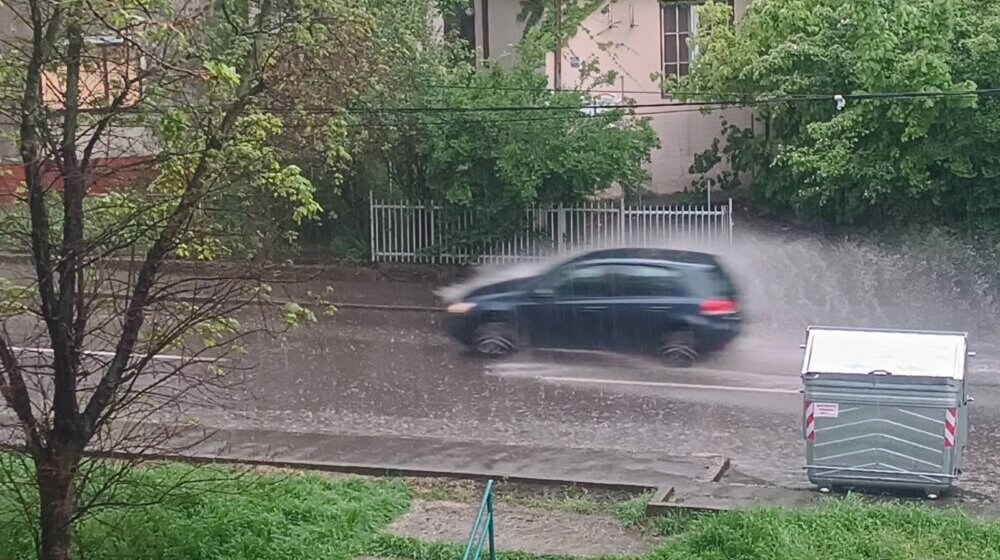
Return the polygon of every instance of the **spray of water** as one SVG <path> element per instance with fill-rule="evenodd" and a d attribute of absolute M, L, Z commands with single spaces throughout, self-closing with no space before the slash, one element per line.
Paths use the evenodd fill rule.
<path fill-rule="evenodd" d="M 457 283 L 437 289 L 434 293 L 446 303 L 452 303 L 460 300 L 471 291 L 481 287 L 509 280 L 536 276 L 570 259 L 601 247 L 582 247 L 561 255 L 554 253 L 542 254 L 524 262 L 501 264 L 488 263 L 479 266 L 471 277 Z"/>
<path fill-rule="evenodd" d="M 738 284 L 747 318 L 748 336 L 783 341 L 802 339 L 806 325 L 824 325 L 966 331 L 972 333 L 979 346 L 1000 331 L 1000 291 L 996 275 L 989 272 L 990 259 L 977 254 L 961 241 L 942 232 L 930 232 L 895 245 L 871 240 L 802 238 L 741 230 L 731 251 L 715 251 Z M 471 279 L 438 290 L 438 295 L 448 302 L 459 300 L 472 289 L 504 280 L 535 275 L 575 255 L 599 248 L 589 246 L 569 255 L 539 259 L 526 264 L 482 266 Z M 662 242 L 661 247 L 712 251 L 706 246 L 681 241 L 673 243 Z"/>
<path fill-rule="evenodd" d="M 723 256 L 745 292 L 748 316 L 760 331 L 801 333 L 804 326 L 819 324 L 846 326 L 967 331 L 981 340 L 989 338 L 1000 329 L 997 311 L 997 282 L 987 271 L 989 265 L 964 242 L 944 233 L 932 231 L 918 238 L 914 237 L 895 243 L 856 239 L 828 240 L 778 237 L 773 235 L 748 233 L 737 240 L 733 253 Z"/>

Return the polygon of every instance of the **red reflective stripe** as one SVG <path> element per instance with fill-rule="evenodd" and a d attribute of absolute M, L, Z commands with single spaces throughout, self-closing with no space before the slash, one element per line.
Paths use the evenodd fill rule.
<path fill-rule="evenodd" d="M 804 401 L 805 415 L 805 434 L 807 440 L 815 440 L 815 422 L 814 405 L 812 401 Z"/>
<path fill-rule="evenodd" d="M 957 421 L 957 408 L 949 408 L 946 410 L 945 421 L 945 433 L 944 444 L 946 448 L 950 448 L 954 446 L 955 440 Z"/>

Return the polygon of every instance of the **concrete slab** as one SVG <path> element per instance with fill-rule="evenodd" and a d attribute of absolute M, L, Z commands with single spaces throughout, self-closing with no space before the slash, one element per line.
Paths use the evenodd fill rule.
<path fill-rule="evenodd" d="M 844 498 L 842 493 L 824 494 L 813 488 L 785 488 L 766 486 L 724 483 L 700 483 L 659 489 L 647 504 L 645 511 L 647 516 L 656 516 L 671 510 L 706 511 L 744 510 L 762 507 L 773 507 L 794 508 L 814 506 L 826 500 Z M 993 504 L 985 503 L 972 493 L 957 490 L 940 500 L 927 500 L 920 496 L 911 496 L 889 492 L 870 492 L 862 494 L 866 499 L 877 501 L 906 501 L 934 507 L 959 507 L 970 513 L 987 517 L 1000 516 L 1000 509 Z"/>
<path fill-rule="evenodd" d="M 728 458 L 716 455 L 677 457 L 661 453 L 551 447 L 543 447 L 448 441 L 422 438 L 356 435 L 338 435 L 260 430 L 224 430 L 213 433 L 208 439 L 189 448 L 183 453 L 184 457 L 195 460 L 258 463 L 370 474 L 398 473 L 413 476 L 442 476 L 568 483 L 587 486 L 644 489 L 701 483 L 717 480 L 728 466 Z"/>
<path fill-rule="evenodd" d="M 801 507 L 818 504 L 822 496 L 814 491 L 719 483 L 712 484 L 693 484 L 658 492 L 653 497 L 647 505 L 646 510 L 647 516 L 655 516 L 670 510 L 680 509 L 702 511 L 740 510 L 761 507 Z"/>

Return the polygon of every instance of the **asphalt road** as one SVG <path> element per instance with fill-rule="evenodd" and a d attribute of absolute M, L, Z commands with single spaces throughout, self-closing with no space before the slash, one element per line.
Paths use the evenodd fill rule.
<path fill-rule="evenodd" d="M 356 434 L 432 438 L 440 441 L 493 443 L 624 452 L 661 452 L 667 455 L 725 454 L 733 459 L 736 476 L 745 480 L 792 488 L 809 487 L 802 469 L 804 453 L 800 429 L 802 404 L 798 372 L 802 353 L 794 337 L 781 341 L 750 334 L 725 353 L 689 370 L 668 370 L 653 360 L 597 353 L 529 352 L 499 361 L 485 361 L 464 354 L 440 333 L 439 317 L 436 313 L 376 311 L 349 309 L 279 340 L 261 336 L 249 344 L 256 367 L 247 373 L 240 404 L 229 410 L 204 410 L 199 416 L 204 423 L 221 428 L 255 428 L 324 434 Z M 970 442 L 961 486 L 966 497 L 988 503 L 1000 488 L 995 454 L 1000 450 L 1000 360 L 977 357 L 970 371 L 970 393 L 976 398 L 971 414 Z"/>
<path fill-rule="evenodd" d="M 789 488 L 809 487 L 803 471 L 804 445 L 801 437 L 800 344 L 805 325 L 787 320 L 784 334 L 758 326 L 726 352 L 690 370 L 669 370 L 652 360 L 604 354 L 526 353 L 492 363 L 465 355 L 441 333 L 440 315 L 432 312 L 345 308 L 332 317 L 320 316 L 318 325 L 304 327 L 278 338 L 260 335 L 249 341 L 248 371 L 226 406 L 201 407 L 192 412 L 206 426 L 223 429 L 283 431 L 310 434 L 414 437 L 446 442 L 476 442 L 546 448 L 545 461 L 557 461 L 553 448 L 622 453 L 622 469 L 627 471 L 629 453 L 661 453 L 671 456 L 727 455 L 733 460 L 736 477 Z M 976 399 L 971 408 L 969 442 L 961 488 L 968 498 L 988 503 L 1000 494 L 1000 467 L 994 458 L 1000 451 L 1000 353 L 995 357 L 982 352 L 970 363 L 969 392 Z M 333 278 L 314 280 L 316 292 L 330 285 L 336 300 L 383 305 L 431 305 L 436 299 L 430 286 L 398 281 Z M 577 470 L 588 468 L 580 453 L 571 453 Z"/>

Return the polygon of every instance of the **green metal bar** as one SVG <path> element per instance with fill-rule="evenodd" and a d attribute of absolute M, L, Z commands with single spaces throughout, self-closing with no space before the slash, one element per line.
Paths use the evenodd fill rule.
<path fill-rule="evenodd" d="M 496 560 L 495 537 L 494 518 L 493 497 L 492 492 L 488 495 L 487 506 L 489 514 L 487 530 L 489 534 L 489 560 Z"/>
<path fill-rule="evenodd" d="M 482 552 L 486 539 L 488 532 L 485 527 L 483 527 L 479 537 L 478 542 L 476 548 L 476 552 L 473 560 L 480 560 Z M 488 525 L 491 521 L 490 516 L 488 514 L 486 521 Z"/>
<path fill-rule="evenodd" d="M 470 555 L 473 551 L 473 545 L 476 540 L 476 535 L 482 530 L 477 549 L 475 559 L 477 560 L 481 554 L 484 539 L 488 532 L 492 539 L 492 495 L 495 481 L 489 480 L 482 499 L 481 504 L 471 531 L 469 537 L 463 556 L 463 560 L 470 560 Z M 491 560 L 495 560 L 495 552 L 491 541 Z M 484 515 L 486 513 L 486 521 L 487 527 L 483 527 Z"/>

